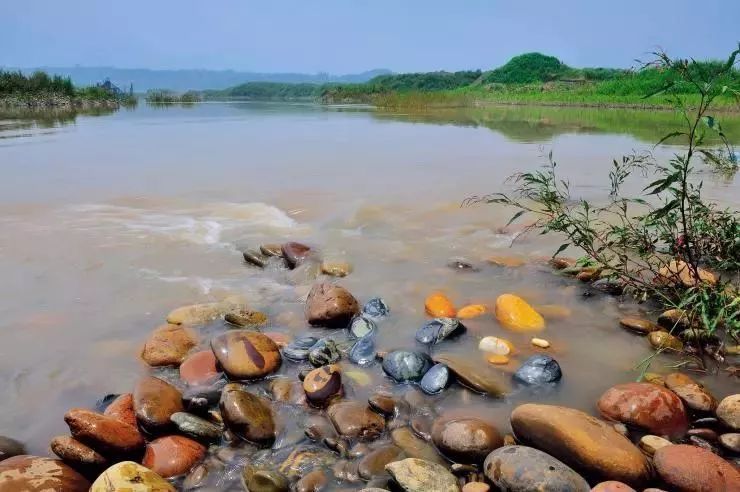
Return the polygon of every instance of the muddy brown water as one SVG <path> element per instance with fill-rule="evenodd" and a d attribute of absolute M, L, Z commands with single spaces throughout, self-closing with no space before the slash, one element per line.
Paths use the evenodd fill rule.
<path fill-rule="evenodd" d="M 605 198 L 610 160 L 632 150 L 648 150 L 672 124 L 669 117 L 643 112 L 541 108 L 498 108 L 434 111 L 412 114 L 375 112 L 368 108 L 256 103 L 211 103 L 186 107 L 150 108 L 145 106 L 108 115 L 53 117 L 41 120 L 13 117 L 0 120 L 0 366 L 0 433 L 26 442 L 30 452 L 46 454 L 50 437 L 67 432 L 61 416 L 72 406 L 90 407 L 105 394 L 130 391 L 135 380 L 147 370 L 136 356 L 144 340 L 173 307 L 241 294 L 271 317 L 271 329 L 294 335 L 310 331 L 303 320 L 301 301 L 311 282 L 281 270 L 262 271 L 244 266 L 239 250 L 262 243 L 298 240 L 318 247 L 325 257 L 350 261 L 355 271 L 341 282 L 362 302 L 377 295 L 385 298 L 393 314 L 379 326 L 380 348 L 415 348 L 414 333 L 425 322 L 423 300 L 433 290 L 444 290 L 458 307 L 475 302 L 490 306 L 500 293 L 518 293 L 534 304 L 559 304 L 573 311 L 567 319 L 549 320 L 543 334 L 564 371 L 563 383 L 547 391 L 516 391 L 499 401 L 455 387 L 426 401 L 430 408 L 479 414 L 507 431 L 509 411 L 521 401 L 553 402 L 594 412 L 596 400 L 610 385 L 637 379 L 636 364 L 650 353 L 647 341 L 618 328 L 618 317 L 644 312 L 649 308 L 607 296 L 584 297 L 585 286 L 533 261 L 520 268 L 499 268 L 484 262 L 491 254 L 518 255 L 529 258 L 552 254 L 562 237 L 525 236 L 512 245 L 513 232 L 499 232 L 513 212 L 495 206 L 459 207 L 465 197 L 504 190 L 507 175 L 543 164 L 542 154 L 552 150 L 564 176 L 571 180 L 575 194 L 597 200 Z M 489 314 L 467 322 L 468 333 L 444 346 L 475 364 L 487 364 L 476 346 L 480 336 L 495 335 L 509 339 L 520 349 L 512 368 L 534 350 L 529 344 L 530 335 L 507 332 Z M 705 194 L 737 209 L 740 181 L 704 173 Z M 367 373 L 369 385 L 352 384 L 358 399 L 380 387 L 402 392 L 385 378 L 378 364 L 364 371 L 346 364 L 344 369 Z M 738 390 L 732 380 L 723 375 L 703 379 L 719 397 Z M 465 257 L 482 268 L 477 272 L 457 272 L 445 266 L 451 257 Z M 675 359 L 666 356 L 656 359 L 652 371 L 668 372 Z M 662 160 L 679 148 L 667 146 L 653 150 Z M 284 436 L 297 431 L 286 417 Z M 284 363 L 283 372 L 294 375 L 298 367 Z"/>

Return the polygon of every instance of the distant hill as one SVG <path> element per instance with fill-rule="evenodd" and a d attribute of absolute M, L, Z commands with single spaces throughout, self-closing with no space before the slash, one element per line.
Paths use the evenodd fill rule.
<path fill-rule="evenodd" d="M 228 70 L 221 71 L 196 69 L 168 70 L 131 69 L 108 67 L 36 67 L 30 68 L 0 67 L 6 70 L 20 70 L 27 75 L 38 70 L 54 75 L 70 78 L 76 86 L 86 86 L 93 85 L 107 79 L 116 85 L 126 90 L 132 84 L 136 92 L 143 92 L 153 89 L 168 89 L 180 92 L 190 90 L 215 90 L 224 89 L 248 82 L 266 82 L 324 84 L 329 83 L 364 83 L 377 76 L 392 73 L 385 69 L 376 69 L 356 74 L 336 75 L 325 73 L 310 74 L 292 73 L 273 73 L 243 72 Z"/>

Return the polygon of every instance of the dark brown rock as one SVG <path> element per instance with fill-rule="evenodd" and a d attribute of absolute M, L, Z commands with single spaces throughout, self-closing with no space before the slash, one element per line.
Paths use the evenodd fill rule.
<path fill-rule="evenodd" d="M 328 483 L 328 478 L 323 470 L 319 469 L 316 469 L 303 476 L 295 485 L 295 492 L 319 492 L 325 488 Z"/>
<path fill-rule="evenodd" d="M 371 410 L 366 404 L 352 401 L 348 401 L 332 404 L 327 411 L 332 423 L 339 434 L 346 437 L 355 437 L 365 440 L 371 440 L 376 438 L 382 433 L 385 428 L 385 420 L 379 415 Z"/>
<path fill-rule="evenodd" d="M 261 333 L 242 330 L 233 330 L 212 339 L 211 344 L 212 349 L 221 367 L 231 379 L 242 380 L 256 379 L 261 378 L 276 371 L 281 366 L 281 356 L 278 347 L 272 339 Z"/>
<path fill-rule="evenodd" d="M 282 255 L 290 268 L 294 268 L 302 264 L 307 257 L 312 254 L 311 248 L 309 246 L 296 242 L 289 242 L 282 245 Z"/>
<path fill-rule="evenodd" d="M 599 399 L 598 406 L 600 413 L 606 418 L 642 428 L 653 434 L 675 438 L 683 436 L 688 428 L 688 418 L 681 399 L 668 389 L 649 383 L 627 383 L 617 385 L 606 391 Z"/>
<path fill-rule="evenodd" d="M 22 443 L 13 439 L 4 436 L 0 436 L 0 461 L 15 456 L 25 454 L 25 448 Z"/>
<path fill-rule="evenodd" d="M 186 437 L 174 435 L 158 438 L 147 444 L 142 464 L 164 478 L 169 478 L 185 474 L 204 458 L 206 449 L 203 445 Z"/>
<path fill-rule="evenodd" d="M 144 377 L 137 382 L 133 394 L 133 408 L 139 424 L 150 432 L 163 432 L 173 427 L 170 418 L 174 413 L 184 411 L 181 392 L 170 384 L 158 378 L 152 377 Z"/>
<path fill-rule="evenodd" d="M 503 445 L 503 438 L 493 426 L 479 419 L 472 418 L 455 418 L 451 419 L 441 418 L 437 419 L 432 427 L 432 440 L 439 451 L 454 462 L 471 464 L 482 463 L 486 456 L 495 449 Z"/>
<path fill-rule="evenodd" d="M 504 376 L 503 371 L 491 367 L 487 364 L 482 364 L 476 360 L 469 360 L 457 355 L 449 354 L 439 354 L 434 357 L 434 361 L 445 364 L 455 375 L 460 383 L 469 388 L 480 393 L 487 394 L 494 397 L 500 397 L 505 395 L 509 392 L 510 388 L 509 378 Z"/>
<path fill-rule="evenodd" d="M 308 399 L 313 405 L 322 406 L 341 393 L 342 389 L 342 381 L 339 365 L 331 364 L 333 365 L 324 366 L 313 370 L 303 379 L 303 388 Z"/>
<path fill-rule="evenodd" d="M 20 455 L 0 461 L 0 492 L 87 492 L 91 484 L 84 477 L 72 468 L 59 460 L 49 458 L 26 455 Z"/>
<path fill-rule="evenodd" d="M 359 461 L 358 468 L 359 476 L 366 480 L 369 480 L 377 476 L 381 476 L 386 474 L 385 469 L 385 465 L 403 458 L 404 453 L 400 448 L 394 445 L 385 445 L 370 452 Z"/>
<path fill-rule="evenodd" d="M 51 440 L 50 445 L 52 452 L 65 462 L 74 468 L 79 469 L 103 467 L 107 462 L 106 458 L 96 451 L 70 436 L 57 436 Z"/>
<path fill-rule="evenodd" d="M 229 384 L 224 388 L 219 405 L 226 427 L 238 437 L 247 441 L 263 445 L 269 445 L 274 441 L 276 431 L 272 412 L 268 401 L 242 389 L 238 384 Z"/>
<path fill-rule="evenodd" d="M 368 403 L 371 408 L 385 417 L 390 417 L 394 415 L 396 411 L 396 401 L 392 396 L 380 393 L 375 393 L 368 398 Z"/>
<path fill-rule="evenodd" d="M 438 453 L 434 447 L 424 440 L 416 436 L 410 428 L 406 427 L 403 427 L 392 430 L 391 435 L 393 443 L 404 451 L 407 456 L 437 463 L 445 463 L 445 461 Z"/>
<path fill-rule="evenodd" d="M 645 335 L 657 330 L 661 327 L 651 321 L 639 318 L 628 318 L 630 317 L 620 319 L 619 324 L 624 328 L 638 334 Z"/>
<path fill-rule="evenodd" d="M 63 418 L 69 427 L 72 437 L 84 444 L 105 455 L 110 455 L 118 457 L 133 455 L 140 451 L 144 445 L 144 441 L 138 429 L 120 420 L 85 409 L 70 409 Z"/>
<path fill-rule="evenodd" d="M 740 491 L 740 472 L 731 465 L 713 453 L 695 446 L 685 445 L 671 445 L 657 450 L 654 456 L 654 465 L 662 480 L 668 484 L 669 488 L 678 492 L 693 492 Z"/>
<path fill-rule="evenodd" d="M 306 307 L 306 318 L 311 325 L 319 326 L 344 328 L 349 325 L 351 319 L 359 313 L 360 307 L 357 301 L 350 292 L 340 286 L 326 282 L 322 282 L 314 285 L 308 295 Z"/>

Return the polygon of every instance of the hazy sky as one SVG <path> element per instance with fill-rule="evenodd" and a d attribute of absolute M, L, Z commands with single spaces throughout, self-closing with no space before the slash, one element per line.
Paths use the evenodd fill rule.
<path fill-rule="evenodd" d="M 514 55 L 529 51 L 539 51 L 555 55 L 573 66 L 632 66 L 633 60 L 660 46 L 675 56 L 720 57 L 732 51 L 740 37 L 740 0 L 531 0 L 327 0 L 263 1 L 237 0 L 0 0 L 0 65 L 28 67 L 46 65 L 100 65 L 124 67 L 234 69 L 239 70 L 349 73 L 384 67 L 396 71 L 452 70 L 496 67 Z"/>

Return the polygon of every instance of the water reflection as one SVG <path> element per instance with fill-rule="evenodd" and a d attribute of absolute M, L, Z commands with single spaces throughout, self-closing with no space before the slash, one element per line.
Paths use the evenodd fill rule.
<path fill-rule="evenodd" d="M 110 108 L 91 108 L 87 109 L 59 108 L 32 109 L 28 108 L 2 108 L 0 112 L 0 139 L 16 138 L 31 135 L 26 132 L 18 133 L 19 130 L 29 130 L 38 129 L 45 130 L 74 125 L 78 116 L 105 116 L 113 114 L 117 110 Z"/>

